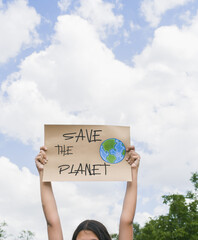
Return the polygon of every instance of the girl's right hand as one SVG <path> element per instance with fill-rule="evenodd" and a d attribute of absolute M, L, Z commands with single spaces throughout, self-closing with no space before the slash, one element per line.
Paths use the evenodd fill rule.
<path fill-rule="evenodd" d="M 41 146 L 43 147 L 40 147 L 40 151 L 39 153 L 35 158 L 35 162 L 37 169 L 39 173 L 43 172 L 43 168 L 45 164 L 46 164 L 48 160 L 47 159 L 46 153 L 47 149 L 45 146 Z"/>

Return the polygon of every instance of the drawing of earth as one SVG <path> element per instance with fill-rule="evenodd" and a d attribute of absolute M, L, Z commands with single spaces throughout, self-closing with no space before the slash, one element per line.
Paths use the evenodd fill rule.
<path fill-rule="evenodd" d="M 111 138 L 104 141 L 103 142 L 100 147 L 100 155 L 103 160 L 108 163 L 115 164 L 121 162 L 124 158 L 126 153 L 126 149 L 123 143 L 119 140 L 115 138 Z"/>

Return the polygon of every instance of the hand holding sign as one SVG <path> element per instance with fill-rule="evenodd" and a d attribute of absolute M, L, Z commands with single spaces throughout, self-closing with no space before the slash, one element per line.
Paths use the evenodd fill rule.
<path fill-rule="evenodd" d="M 130 140 L 130 127 L 110 126 L 77 125 L 45 125 L 45 145 L 48 149 L 48 162 L 45 166 L 44 171 L 44 181 L 102 181 L 100 180 L 109 181 L 115 180 L 120 181 L 131 181 L 131 172 L 126 161 L 122 161 L 126 158 L 126 146 L 129 146 Z"/>
<path fill-rule="evenodd" d="M 47 158 L 46 154 L 47 148 L 45 146 L 41 146 L 43 147 L 40 147 L 40 151 L 38 155 L 36 156 L 35 161 L 38 172 L 41 173 L 43 172 L 44 166 L 47 162 Z"/>
<path fill-rule="evenodd" d="M 130 164 L 132 168 L 138 168 L 139 166 L 140 160 L 140 156 L 139 154 L 135 152 L 135 147 L 133 146 L 131 146 L 126 149 L 126 150 L 128 154 L 127 158 L 126 156 L 126 161 Z"/>

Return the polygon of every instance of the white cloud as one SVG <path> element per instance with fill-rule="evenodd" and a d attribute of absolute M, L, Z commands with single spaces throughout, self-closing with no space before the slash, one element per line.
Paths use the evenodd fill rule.
<path fill-rule="evenodd" d="M 143 227 L 145 223 L 149 221 L 151 217 L 152 218 L 155 217 L 147 212 L 137 212 L 134 219 L 134 222 L 140 224 L 141 227 Z"/>
<path fill-rule="evenodd" d="M 171 9 L 175 8 L 179 6 L 182 6 L 190 2 L 195 1 L 193 0 L 144 0 L 141 4 L 141 12 L 145 18 L 147 22 L 149 22 L 152 27 L 158 27 L 156 26 L 160 23 L 162 15 L 167 11 Z"/>
<path fill-rule="evenodd" d="M 144 69 L 145 76 L 144 79 L 146 79 L 144 83 L 145 91 L 142 89 L 143 94 L 146 94 L 146 88 L 150 93 L 148 103 L 152 98 L 153 105 L 150 109 L 152 114 L 147 115 L 147 120 L 134 129 L 139 132 L 142 127 L 148 120 L 151 116 L 150 123 L 152 127 L 147 126 L 147 135 L 149 138 L 148 129 L 156 133 L 157 138 L 152 140 L 152 144 L 157 151 L 151 155 L 145 155 L 146 163 L 142 166 L 146 168 L 147 164 L 154 169 L 160 168 L 151 176 L 150 182 L 156 181 L 161 184 L 162 180 L 167 185 L 172 185 L 179 186 L 179 182 L 182 181 L 182 177 L 188 180 L 190 177 L 190 173 L 196 169 L 195 160 L 198 153 L 196 146 L 197 139 L 196 135 L 198 131 L 197 124 L 198 115 L 196 110 L 198 101 L 196 93 L 198 86 L 196 81 L 198 74 L 196 64 L 198 60 L 197 56 L 198 50 L 196 43 L 198 41 L 197 26 L 197 17 L 195 17 L 191 26 L 180 29 L 174 26 L 166 27 L 162 27 L 156 30 L 154 38 L 151 44 L 146 47 L 142 53 L 134 58 L 135 66 L 138 69 Z M 144 134 L 141 139 L 151 142 Z M 187 186 L 187 181 L 183 185 Z"/>
<path fill-rule="evenodd" d="M 20 169 L 8 159 L 4 157 L 0 157 L 0 188 L 1 192 L 0 203 L 0 213 L 1 211 L 0 222 L 5 221 L 9 227 L 8 232 L 13 234 L 16 237 L 21 230 L 30 230 L 36 233 L 36 239 L 38 240 L 47 239 L 46 232 L 46 226 L 41 206 L 40 199 L 39 181 L 38 177 L 30 173 L 30 171 L 26 168 Z M 121 210 L 121 206 L 118 202 L 120 201 L 120 190 L 121 185 L 117 183 L 112 184 L 98 183 L 93 184 L 91 183 L 84 183 L 78 184 L 70 182 L 64 183 L 54 183 L 54 191 L 62 223 L 64 235 L 70 240 L 74 230 L 81 221 L 87 218 L 97 219 L 103 222 L 108 228 L 110 232 L 117 232 L 118 230 L 119 217 Z M 103 189 L 103 194 L 97 190 L 99 189 Z M 116 184 L 118 188 L 115 190 Z"/>
<path fill-rule="evenodd" d="M 155 218 L 156 217 L 162 215 L 166 215 L 168 212 L 168 206 L 164 204 L 165 205 L 160 205 L 156 207 L 155 206 L 154 213 Z"/>
<path fill-rule="evenodd" d="M 116 7 L 119 9 L 123 9 L 123 4 L 122 0 L 115 0 Z"/>
<path fill-rule="evenodd" d="M 0 99 L 2 116 L 0 120 L 0 126 L 1 132 L 17 138 L 25 142 L 37 143 L 43 134 L 41 130 L 43 122 L 76 123 L 98 123 L 128 125 L 132 126 L 131 136 L 134 141 L 144 143 L 151 153 L 141 151 L 142 159 L 140 177 L 142 186 L 154 186 L 160 189 L 164 186 L 172 186 L 183 190 L 190 186 L 189 181 L 190 173 L 196 169 L 196 158 L 198 154 L 197 143 L 198 130 L 197 125 L 198 118 L 197 107 L 198 100 L 197 93 L 198 89 L 197 78 L 198 46 L 197 17 L 194 18 L 189 26 L 180 29 L 174 26 L 162 27 L 156 30 L 153 40 L 139 55 L 134 58 L 134 68 L 130 67 L 115 59 L 113 54 L 100 40 L 92 25 L 78 16 L 65 15 L 58 18 L 51 46 L 40 52 L 30 55 L 21 63 L 19 72 L 11 77 L 11 83 L 4 83 L 2 94 Z"/>
<path fill-rule="evenodd" d="M 188 10 L 180 16 L 180 19 L 184 20 L 186 23 L 190 23 L 191 25 L 191 12 Z"/>
<path fill-rule="evenodd" d="M 108 93 L 107 98 L 120 95 L 120 91 L 123 87 L 120 81 L 125 71 L 128 67 L 114 59 L 112 52 L 101 43 L 93 28 L 84 20 L 76 16 L 61 16 L 56 26 L 57 33 L 54 37 L 54 43 L 44 51 L 32 54 L 23 61 L 20 67 L 20 72 L 12 75 L 2 86 L 2 90 L 0 102 L 1 108 L 4 115 L 0 123 L 0 128 L 3 133 L 14 136 L 21 139 L 25 143 L 31 141 L 34 145 L 38 146 L 39 138 L 42 134 L 42 127 L 44 122 L 57 122 L 59 120 L 63 123 L 78 121 L 82 122 L 84 119 L 100 123 L 104 122 L 104 117 L 92 114 L 92 111 L 95 111 L 95 107 L 100 106 L 104 91 L 104 87 L 108 88 L 112 84 L 116 84 L 117 88 L 113 93 Z M 115 70 L 119 66 L 112 78 L 111 75 Z M 75 117 L 76 113 L 81 116 Z M 14 119 L 10 116 L 16 115 Z"/>
<path fill-rule="evenodd" d="M 88 0 L 80 0 L 80 7 L 76 8 L 76 14 L 87 20 L 87 21 L 93 25 L 102 38 L 106 37 L 109 33 L 116 33 L 121 26 L 122 28 L 123 22 L 123 16 L 121 15 L 115 15 L 113 11 L 115 7 L 115 5 L 111 3 L 107 2 L 105 2 L 102 0 L 94 0 L 96 1 Z"/>
<path fill-rule="evenodd" d="M 120 41 L 115 41 L 113 44 L 113 49 L 117 48 L 120 44 Z"/>
<path fill-rule="evenodd" d="M 58 7 L 59 7 L 61 11 L 66 12 L 68 9 L 71 3 L 71 0 L 59 0 L 58 3 Z"/>
<path fill-rule="evenodd" d="M 129 30 L 128 32 L 125 28 L 123 31 L 123 33 L 124 41 L 128 43 L 132 42 L 129 40 L 130 36 Z"/>
<path fill-rule="evenodd" d="M 60 107 L 55 100 L 51 100 L 47 101 L 39 92 L 35 83 L 21 80 L 21 81 L 6 82 L 2 86 L 2 91 L 0 97 L 1 118 L 0 125 L 1 132 L 16 139 L 20 139 L 24 144 L 32 144 L 36 149 L 43 144 L 43 139 L 41 136 L 43 132 L 43 126 L 45 123 L 56 122 L 62 119 L 62 121 L 66 121 L 72 120 L 72 116 L 69 116 L 63 112 L 62 112 Z M 2 95 L 8 93 L 9 99 L 5 96 Z M 16 76 L 14 74 L 12 77 Z"/>
<path fill-rule="evenodd" d="M 150 200 L 150 198 L 148 197 L 143 197 L 142 199 L 142 203 L 143 205 L 149 202 Z"/>
<path fill-rule="evenodd" d="M 140 211 L 137 211 L 135 217 L 134 222 L 135 222 L 139 223 L 142 228 L 145 224 L 147 221 L 148 223 L 151 218 L 159 217 L 161 215 L 166 215 L 168 212 L 169 206 L 162 203 L 162 195 L 167 194 L 171 194 L 169 193 L 171 192 L 157 190 L 159 191 L 153 192 L 155 193 L 149 196 L 151 197 L 144 197 L 139 195 L 138 199 L 137 204 L 141 204 L 142 201 L 142 208 L 146 204 L 147 211 L 141 211 L 140 207 L 139 206 Z M 150 207 L 149 207 L 149 203 L 152 203 L 152 205 L 156 205 L 152 211 Z M 178 192 L 172 191 L 171 191 L 172 193 L 176 193 Z"/>
<path fill-rule="evenodd" d="M 138 24 L 134 24 L 134 22 L 132 21 L 130 21 L 130 29 L 133 31 L 141 29 L 141 28 Z"/>
<path fill-rule="evenodd" d="M 0 43 L 0 63 L 6 63 L 10 58 L 14 57 L 18 54 L 22 47 L 32 46 L 36 44 L 40 43 L 40 41 L 36 29 L 40 22 L 40 16 L 36 12 L 34 8 L 28 6 L 26 0 L 15 0 L 17 1 L 10 2 L 0 10 L 0 36 L 1 34 Z"/>
<path fill-rule="evenodd" d="M 44 221 L 37 219 L 41 219 L 43 218 L 39 201 L 40 201 L 38 180 L 36 176 L 32 175 L 28 169 L 24 168 L 20 170 L 15 164 L 11 163 L 8 159 L 4 157 L 0 157 L 0 186 L 1 192 L 0 203 L 0 210 L 1 214 L 0 221 L 5 221 L 9 227 L 8 231 L 9 231 L 16 236 L 22 230 L 27 229 L 33 231 L 38 230 L 39 233 L 43 228 L 38 224 L 38 220 L 39 221 L 43 227 Z"/>

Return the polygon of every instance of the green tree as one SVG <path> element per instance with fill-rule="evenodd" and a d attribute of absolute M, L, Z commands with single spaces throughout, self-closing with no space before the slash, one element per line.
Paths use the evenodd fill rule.
<path fill-rule="evenodd" d="M 28 230 L 26 231 L 27 230 L 23 230 L 18 234 L 20 235 L 16 238 L 14 239 L 19 240 L 34 240 L 35 234 L 32 232 Z M 14 236 L 10 234 L 8 235 L 7 234 L 7 233 L 5 229 L 5 228 L 7 225 L 7 223 L 3 222 L 1 223 L 0 224 L 0 240 L 3 240 L 8 238 L 9 235 L 10 238 L 10 236 L 12 237 Z"/>
<path fill-rule="evenodd" d="M 33 240 L 35 235 L 35 234 L 28 230 L 27 231 L 23 230 L 24 231 L 21 231 L 17 239 L 20 240 L 18 239 L 23 240 Z"/>
<path fill-rule="evenodd" d="M 6 239 L 7 237 L 7 233 L 6 235 L 5 227 L 8 225 L 4 222 L 0 223 L 0 240 Z"/>
<path fill-rule="evenodd" d="M 179 194 L 175 194 L 167 195 L 162 196 L 163 200 L 163 203 L 169 206 L 169 211 L 167 215 L 162 215 L 156 218 L 152 219 L 142 228 L 140 228 L 137 224 L 134 233 L 134 239 L 137 240 L 151 240 L 149 239 L 156 240 L 197 240 L 198 228 L 198 191 L 197 193 L 198 187 L 198 174 L 197 172 L 192 175 L 191 179 L 190 179 L 194 186 L 194 191 L 188 191 L 186 195 Z"/>
<path fill-rule="evenodd" d="M 135 239 L 140 233 L 140 225 L 137 223 L 133 223 L 133 235 Z"/>
<path fill-rule="evenodd" d="M 119 235 L 115 233 L 116 234 L 112 234 L 110 235 L 112 239 L 113 240 L 118 240 L 119 239 Z"/>

